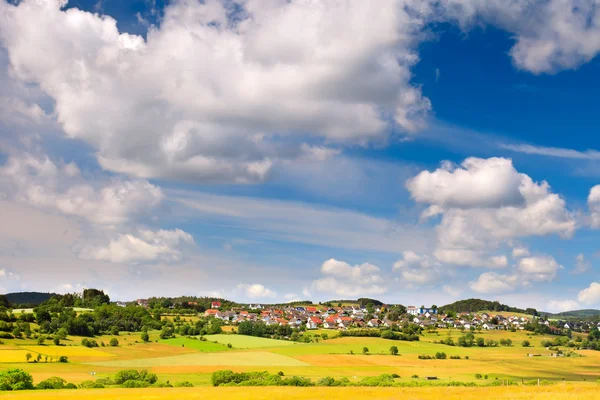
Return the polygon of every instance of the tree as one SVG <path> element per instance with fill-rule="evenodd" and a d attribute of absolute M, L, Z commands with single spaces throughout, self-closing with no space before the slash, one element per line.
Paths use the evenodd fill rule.
<path fill-rule="evenodd" d="M 112 338 L 109 343 L 111 347 L 117 347 L 119 346 L 119 342 L 118 339 L 114 338 Z"/>
<path fill-rule="evenodd" d="M 31 353 L 27 353 L 26 355 L 26 359 L 28 363 L 32 357 L 32 354 Z"/>
<path fill-rule="evenodd" d="M 42 355 L 38 353 L 36 357 L 36 361 L 38 362 L 41 361 L 42 357 Z"/>
<path fill-rule="evenodd" d="M 29 390 L 34 388 L 33 384 L 33 380 L 31 375 L 20 369 L 8 369 L 8 370 L 0 372 L 0 391 L 5 390 L 9 391 L 12 390 Z"/>
<path fill-rule="evenodd" d="M 396 355 L 397 355 L 399 351 L 398 350 L 397 346 L 391 346 L 389 350 L 390 354 L 395 356 Z"/>
<path fill-rule="evenodd" d="M 143 331 L 141 335 L 141 338 L 146 344 L 149 340 L 149 335 L 147 331 Z"/>
<path fill-rule="evenodd" d="M 46 339 L 46 337 L 42 335 L 38 337 L 37 342 L 38 345 L 43 345 Z"/>
<path fill-rule="evenodd" d="M 530 347 L 531 344 L 530 343 L 528 340 L 524 340 L 522 343 L 522 346 L 525 347 Z"/>
<path fill-rule="evenodd" d="M 485 341 L 483 337 L 480 337 L 476 339 L 476 343 L 478 347 L 485 347 Z"/>
<path fill-rule="evenodd" d="M 362 349 L 363 354 L 366 354 L 364 355 L 368 354 L 369 350 L 367 347 L 363 347 L 363 351 Z"/>
<path fill-rule="evenodd" d="M 61 345 L 60 344 L 60 339 L 57 335 L 55 338 L 54 336 L 53 343 L 57 346 Z"/>

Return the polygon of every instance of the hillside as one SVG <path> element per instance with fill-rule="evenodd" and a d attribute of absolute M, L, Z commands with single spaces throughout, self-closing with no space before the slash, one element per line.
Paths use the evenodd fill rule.
<path fill-rule="evenodd" d="M 453 311 L 458 313 L 463 312 L 478 312 L 486 310 L 486 311 L 507 312 L 521 313 L 531 315 L 538 315 L 537 311 L 532 308 L 522 309 L 502 304 L 497 301 L 491 301 L 471 298 L 471 299 L 462 300 L 440 307 L 441 312 Z"/>
<path fill-rule="evenodd" d="M 7 299 L 11 304 L 16 305 L 38 305 L 46 301 L 57 294 L 53 293 L 31 292 L 18 292 L 16 293 L 9 293 L 5 295 Z"/>
<path fill-rule="evenodd" d="M 594 309 L 584 309 L 580 310 L 575 310 L 557 313 L 543 313 L 544 315 L 548 315 L 548 317 L 553 318 L 581 318 L 600 317 L 600 310 Z"/>

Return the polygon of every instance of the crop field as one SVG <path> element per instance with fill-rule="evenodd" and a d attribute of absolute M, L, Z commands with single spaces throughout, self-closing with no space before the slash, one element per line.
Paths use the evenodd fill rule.
<path fill-rule="evenodd" d="M 596 383 L 600 376 L 600 351 L 576 351 L 572 357 L 551 357 L 551 351 L 540 345 L 547 337 L 520 331 L 475 331 L 474 336 L 492 340 L 511 339 L 514 345 L 508 347 L 459 347 L 435 343 L 450 336 L 455 340 L 464 333 L 457 330 L 441 329 L 437 332 L 425 333 L 418 342 L 394 341 L 380 338 L 338 337 L 335 331 L 313 331 L 313 335 L 328 333 L 329 339 L 320 339 L 318 343 L 303 343 L 230 334 L 208 335 L 205 340 L 183 337 L 161 340 L 158 331 L 150 331 L 150 342 L 143 343 L 139 333 L 100 336 L 94 339 L 106 345 L 91 349 L 81 346 L 81 337 L 69 337 L 59 347 L 48 341 L 39 346 L 34 339 L 7 339 L 0 346 L 0 369 L 21 368 L 30 373 L 36 382 L 56 375 L 76 384 L 92 379 L 108 377 L 123 369 L 146 369 L 157 374 L 160 381 L 188 381 L 200 388 L 130 389 L 104 389 L 91 392 L 83 390 L 1 394 L 2 399 L 48 398 L 53 399 L 86 397 L 127 399 L 139 398 L 142 389 L 144 398 L 176 399 L 181 398 L 202 399 L 217 396 L 221 398 L 264 398 L 265 388 L 211 388 L 211 374 L 217 370 L 228 369 L 238 372 L 266 371 L 272 374 L 282 372 L 287 376 L 301 376 L 315 381 L 324 377 L 347 378 L 351 382 L 382 374 L 398 374 L 397 382 L 424 383 L 427 376 L 437 376 L 436 384 L 458 381 L 486 385 L 505 380 L 550 380 L 556 384 L 531 388 L 526 386 L 482 388 L 440 387 L 414 388 L 370 388 L 352 387 L 330 388 L 296 388 L 268 387 L 269 399 L 355 398 L 366 396 L 373 399 L 389 399 L 403 397 L 414 399 L 443 397 L 449 399 L 496 398 L 489 394 L 511 393 L 511 398 L 536 399 L 565 398 L 600 398 L 600 384 Z M 448 357 L 460 355 L 461 359 L 418 359 L 419 355 L 433 355 L 437 352 L 445 352 Z M 48 361 L 33 362 L 38 354 L 52 358 Z M 107 344 L 113 336 L 119 340 L 119 346 L 111 347 Z M 396 346 L 400 354 L 393 356 L 389 354 L 390 346 Z M 58 356 L 68 356 L 69 363 L 57 363 Z M 521 345 L 525 339 L 531 343 L 530 348 Z M 26 363 L 26 353 L 32 354 L 33 359 Z"/>
<path fill-rule="evenodd" d="M 202 400 L 210 400 L 217 398 L 224 400 L 236 400 L 241 398 L 251 400 L 265 399 L 282 400 L 295 399 L 302 400 L 325 399 L 349 399 L 392 400 L 398 399 L 425 400 L 441 398 L 448 400 L 510 399 L 525 400 L 552 400 L 556 399 L 575 400 L 599 398 L 597 384 L 558 384 L 553 386 L 539 387 L 497 387 L 492 390 L 486 388 L 442 387 L 412 388 L 356 388 L 352 387 L 330 388 L 259 387 L 221 388 L 178 388 L 156 389 L 115 389 L 37 392 L 16 392 L 4 394 L 2 398 L 7 400 L 44 399 L 52 400 L 83 399 L 92 398 L 98 400 L 118 399 L 125 400 L 143 398 L 149 400 L 177 400 L 181 399 Z"/>
<path fill-rule="evenodd" d="M 274 347 L 294 346 L 301 347 L 304 345 L 294 342 L 248 336 L 240 335 L 234 335 L 221 334 L 217 335 L 208 335 L 204 337 L 209 341 L 216 341 L 223 344 L 231 344 L 234 348 L 241 349 L 263 348 Z"/>

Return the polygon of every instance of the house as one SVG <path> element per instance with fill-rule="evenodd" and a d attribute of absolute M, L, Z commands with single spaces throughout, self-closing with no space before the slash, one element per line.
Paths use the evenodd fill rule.
<path fill-rule="evenodd" d="M 260 309 L 258 310 L 262 309 L 262 306 L 259 304 L 249 304 L 248 307 L 248 309 Z"/>
<path fill-rule="evenodd" d="M 316 307 L 305 307 L 305 311 L 308 313 L 316 313 L 318 311 Z"/>
<path fill-rule="evenodd" d="M 406 312 L 410 315 L 418 315 L 418 309 L 414 306 L 408 306 Z"/>
<path fill-rule="evenodd" d="M 482 326 L 483 329 L 488 330 L 497 330 L 498 328 L 498 326 L 491 323 L 485 322 Z"/>
<path fill-rule="evenodd" d="M 220 310 L 214 309 L 209 309 L 205 311 L 205 317 L 207 317 L 211 316 L 215 317 L 219 311 Z"/>
<path fill-rule="evenodd" d="M 126 307 L 126 303 L 119 301 L 115 304 L 119 307 Z"/>
<path fill-rule="evenodd" d="M 296 309 L 296 311 L 300 312 L 304 312 L 306 311 L 305 308 L 306 307 L 298 306 L 294 309 Z"/>
<path fill-rule="evenodd" d="M 146 307 L 147 309 L 148 305 L 148 300 L 146 299 L 138 299 L 137 301 L 136 299 L 136 304 L 139 306 Z"/>
<path fill-rule="evenodd" d="M 419 312 L 417 313 L 422 315 L 428 313 L 433 314 L 437 314 L 437 308 L 433 308 L 421 307 L 417 310 Z"/>
<path fill-rule="evenodd" d="M 372 319 L 367 322 L 367 326 L 375 328 L 379 327 L 380 324 L 378 320 L 376 319 Z"/>
<path fill-rule="evenodd" d="M 306 325 L 307 329 L 317 329 L 319 324 L 321 323 L 320 319 L 316 317 L 310 317 L 307 322 Z"/>
<path fill-rule="evenodd" d="M 326 318 L 326 319 L 323 323 L 323 327 L 326 329 L 335 329 L 339 326 L 338 325 L 336 322 L 336 317 L 332 317 L 334 316 Z"/>
<path fill-rule="evenodd" d="M 221 307 L 221 302 L 216 301 L 212 301 L 214 302 L 211 302 L 211 309 L 217 309 Z"/>

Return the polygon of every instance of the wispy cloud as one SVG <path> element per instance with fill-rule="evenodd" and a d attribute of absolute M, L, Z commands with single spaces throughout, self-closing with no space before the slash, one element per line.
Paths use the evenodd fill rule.
<path fill-rule="evenodd" d="M 253 240 L 270 240 L 339 248 L 397 253 L 414 247 L 423 250 L 431 245 L 432 235 L 431 228 L 414 225 L 398 223 L 394 231 L 390 233 L 390 221 L 385 219 L 350 210 L 293 201 L 234 196 L 217 195 L 181 190 L 169 190 L 169 199 L 175 203 L 174 216 L 187 220 L 194 219 L 209 222 L 224 230 L 233 229 L 239 235 L 245 232 L 251 236 Z"/>
<path fill-rule="evenodd" d="M 572 149 L 552 147 L 537 146 L 526 144 L 500 144 L 501 148 L 516 152 L 535 155 L 572 159 L 591 160 L 600 160 L 600 151 L 589 149 L 584 151 L 580 151 Z"/>

